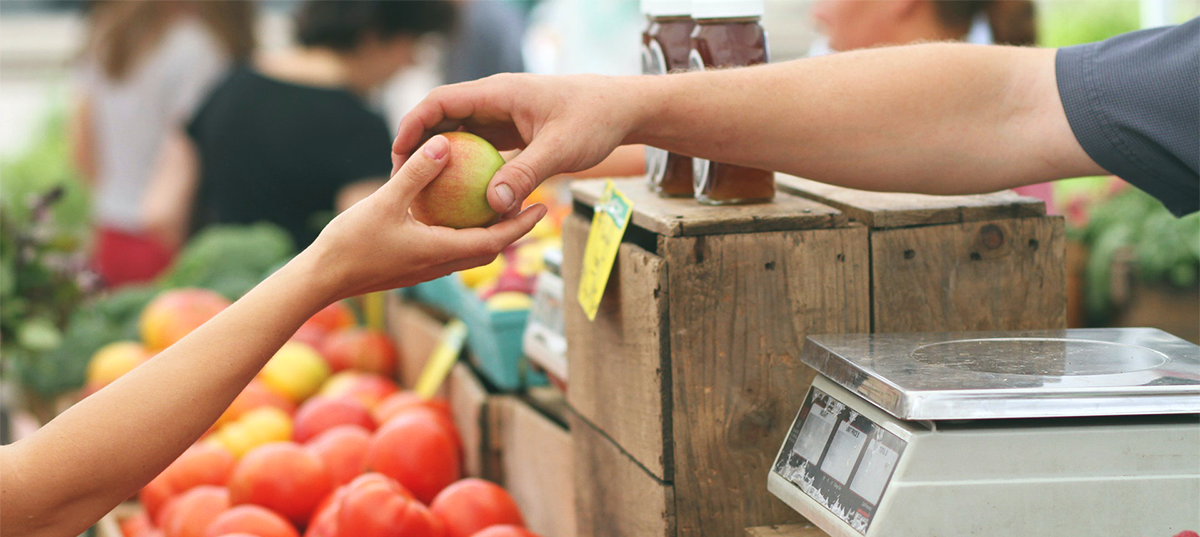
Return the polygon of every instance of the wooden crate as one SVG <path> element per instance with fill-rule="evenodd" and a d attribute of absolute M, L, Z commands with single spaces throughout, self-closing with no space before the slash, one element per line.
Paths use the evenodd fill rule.
<path fill-rule="evenodd" d="M 943 197 L 859 193 L 781 176 L 782 191 L 773 204 L 722 208 L 702 207 L 689 200 L 663 200 L 649 193 L 641 179 L 616 181 L 635 209 L 595 321 L 589 322 L 575 300 L 566 305 L 569 371 L 580 535 L 739 535 L 749 528 L 803 522 L 803 518 L 765 490 L 766 473 L 814 373 L 798 360 L 802 341 L 809 334 L 858 332 L 984 330 L 1064 327 L 1063 220 L 1045 216 L 1042 203 L 1008 193 L 983 196 Z M 575 297 L 592 209 L 603 191 L 600 182 L 574 185 L 575 212 L 564 225 L 564 296 Z"/>
<path fill-rule="evenodd" d="M 398 293 L 389 293 L 386 302 L 386 320 L 387 330 L 395 345 L 398 355 L 396 378 L 399 385 L 407 390 L 413 388 L 428 358 L 441 339 L 445 327 L 446 321 L 421 305 L 403 300 Z"/>
<path fill-rule="evenodd" d="M 770 495 L 765 486 L 767 470 L 814 372 L 798 360 L 804 336 L 814 333 L 863 332 L 869 330 L 867 231 L 828 206 L 782 193 L 769 205 L 716 208 L 700 206 L 689 200 L 663 200 L 649 192 L 641 179 L 618 181 L 618 186 L 634 203 L 634 213 L 595 322 L 589 322 L 575 300 L 566 305 L 570 382 L 567 399 L 576 414 L 571 424 L 575 445 L 579 535 L 739 535 L 749 526 L 803 521 L 799 515 Z M 603 191 L 600 182 L 575 185 L 576 210 L 564 227 L 564 296 L 576 296 L 583 249 L 590 224 L 590 209 Z"/>
<path fill-rule="evenodd" d="M 808 525 L 787 525 L 785 526 L 767 526 L 747 528 L 745 533 L 745 537 L 828 537 L 828 534 L 818 528 Z"/>
<path fill-rule="evenodd" d="M 451 410 L 452 418 L 463 442 L 463 469 L 465 475 L 484 478 L 499 483 L 503 483 L 500 456 L 499 432 L 502 409 L 511 396 L 490 394 L 474 371 L 465 363 L 460 362 L 453 367 L 447 378 L 444 388 Z"/>
<path fill-rule="evenodd" d="M 781 190 L 838 208 L 851 218 L 869 227 L 870 235 L 872 332 L 961 331 L 1066 328 L 1066 248 L 1063 218 L 1046 215 L 1044 202 L 1007 191 L 983 195 L 960 196 L 878 193 L 843 188 L 780 174 L 776 178 Z"/>
<path fill-rule="evenodd" d="M 520 507 L 527 527 L 532 531 L 546 537 L 575 537 L 576 527 L 572 455 L 572 438 L 564 423 L 544 413 L 524 399 L 514 398 L 498 398 L 494 403 L 496 421 L 491 443 L 500 453 L 499 478 Z M 554 394 L 553 390 L 533 389 L 545 394 Z M 561 393 L 550 396 L 562 400 Z"/>

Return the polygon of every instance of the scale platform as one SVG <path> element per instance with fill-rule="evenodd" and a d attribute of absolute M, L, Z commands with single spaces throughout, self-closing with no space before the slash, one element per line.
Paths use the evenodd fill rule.
<path fill-rule="evenodd" d="M 768 489 L 834 537 L 990 535 L 1069 535 L 1172 536 L 1181 531 L 1200 529 L 1200 347 L 1159 330 L 1138 328 L 972 333 L 829 335 L 809 337 L 801 358 L 818 373 L 769 474 Z"/>

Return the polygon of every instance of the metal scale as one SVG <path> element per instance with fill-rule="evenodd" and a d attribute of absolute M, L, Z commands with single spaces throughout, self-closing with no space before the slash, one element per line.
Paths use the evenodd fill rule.
<path fill-rule="evenodd" d="M 802 352 L 803 361 L 818 372 L 769 473 L 767 489 L 833 537 L 956 537 L 964 535 L 1170 537 L 1184 530 L 1200 531 L 1200 347 L 1159 330 L 1138 328 L 976 333 L 836 335 L 810 336 Z"/>

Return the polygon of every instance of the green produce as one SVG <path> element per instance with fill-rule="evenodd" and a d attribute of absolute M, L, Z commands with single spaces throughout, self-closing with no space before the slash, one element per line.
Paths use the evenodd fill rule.
<path fill-rule="evenodd" d="M 165 288 L 186 287 L 200 287 L 214 290 L 232 300 L 237 299 L 260 281 L 264 274 L 289 259 L 294 253 L 294 247 L 287 233 L 276 225 L 264 223 L 245 226 L 216 226 L 202 231 L 180 252 L 165 276 L 161 279 L 160 286 Z"/>

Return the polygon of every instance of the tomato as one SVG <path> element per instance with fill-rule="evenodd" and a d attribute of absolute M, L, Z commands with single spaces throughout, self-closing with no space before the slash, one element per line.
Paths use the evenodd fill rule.
<path fill-rule="evenodd" d="M 173 500 L 173 504 L 167 511 L 162 527 L 167 537 L 203 537 L 205 528 L 224 511 L 230 507 L 230 500 L 228 491 L 223 487 L 207 485 L 201 485 L 182 494 Z"/>
<path fill-rule="evenodd" d="M 317 329 L 327 333 L 337 330 L 354 326 L 356 319 L 352 310 L 346 303 L 338 301 L 327 306 L 315 314 L 302 325 L 303 328 Z"/>
<path fill-rule="evenodd" d="M 161 525 L 161 514 L 167 504 L 173 497 L 174 492 L 165 471 L 160 474 L 143 487 L 138 496 L 140 502 L 146 510 L 152 521 L 157 525 Z"/>
<path fill-rule="evenodd" d="M 234 400 L 213 426 L 213 430 L 217 429 L 226 424 L 235 421 L 250 411 L 263 406 L 273 406 L 290 415 L 295 413 L 296 407 L 289 399 L 272 391 L 260 379 L 252 379 L 238 396 Z"/>
<path fill-rule="evenodd" d="M 484 529 L 472 535 L 471 537 L 541 537 L 536 534 L 518 526 L 508 525 L 496 525 Z"/>
<path fill-rule="evenodd" d="M 328 430 L 309 441 L 305 448 L 321 458 L 330 473 L 334 486 L 340 486 L 346 484 L 365 471 L 367 454 L 371 441 L 371 433 L 362 428 L 354 425 L 341 425 Z"/>
<path fill-rule="evenodd" d="M 413 493 L 417 499 L 424 503 L 430 502 L 441 490 L 461 477 L 460 455 L 458 441 L 429 413 L 414 412 L 403 414 L 394 418 L 377 431 L 372 440 L 368 451 L 367 462 L 368 469 L 379 472 L 394 479 Z"/>
<path fill-rule="evenodd" d="M 154 528 L 147 511 L 141 510 L 132 516 L 120 521 L 120 526 L 121 532 L 124 537 L 135 537 L 144 534 Z"/>
<path fill-rule="evenodd" d="M 339 397 L 348 396 L 358 400 L 371 409 L 375 408 L 381 400 L 397 392 L 398 388 L 392 380 L 378 374 L 349 370 L 336 373 L 330 377 L 320 389 L 319 395 L 333 397 Z"/>
<path fill-rule="evenodd" d="M 347 485 L 345 494 L 341 500 L 337 518 L 337 537 L 444 537 L 444 532 L 441 523 L 425 506 L 411 497 L 403 487 L 394 481 L 378 474 L 367 474 L 356 479 Z"/>
<path fill-rule="evenodd" d="M 452 424 L 452 416 L 447 400 L 440 398 L 434 398 L 426 399 L 413 391 L 396 392 L 381 401 L 372 412 L 377 423 L 382 424 L 394 417 L 407 410 L 418 407 L 428 408 L 443 415 Z"/>
<path fill-rule="evenodd" d="M 273 511 L 257 505 L 239 505 L 231 508 L 222 513 L 210 523 L 204 533 L 205 537 L 219 537 L 223 535 L 234 533 L 246 533 L 262 537 L 299 537 L 297 530 L 288 520 Z"/>
<path fill-rule="evenodd" d="M 304 526 L 317 505 L 334 487 L 329 473 L 321 459 L 301 446 L 291 442 L 279 442 L 262 445 L 249 452 L 236 466 L 229 480 L 229 491 L 233 505 L 256 504 L 270 509 L 286 517 L 298 526 Z"/>
<path fill-rule="evenodd" d="M 339 425 L 356 425 L 372 432 L 376 425 L 368 408 L 357 400 L 346 397 L 334 398 L 317 396 L 310 399 L 301 405 L 294 418 L 293 427 L 293 437 L 296 442 L 304 443 L 323 432 Z"/>
<path fill-rule="evenodd" d="M 430 506 L 431 510 L 445 525 L 447 532 L 446 537 L 470 537 L 481 529 L 496 525 L 508 525 L 523 526 L 524 522 L 517 504 L 503 488 L 493 483 L 481 479 L 469 478 L 454 483 L 439 493 Z"/>
<path fill-rule="evenodd" d="M 330 333 L 325 339 L 320 349 L 333 371 L 352 369 L 371 372 L 389 377 L 393 375 L 397 358 L 397 353 L 389 338 L 382 332 L 359 328 L 346 328 Z"/>
<path fill-rule="evenodd" d="M 225 486 L 236 463 L 234 455 L 226 449 L 218 445 L 207 443 L 200 443 L 190 447 L 164 471 L 175 494 L 185 492 L 196 486 L 203 485 L 212 485 Z"/>

